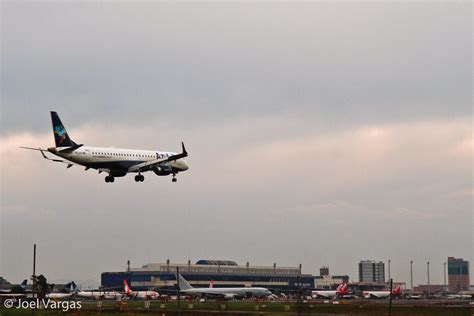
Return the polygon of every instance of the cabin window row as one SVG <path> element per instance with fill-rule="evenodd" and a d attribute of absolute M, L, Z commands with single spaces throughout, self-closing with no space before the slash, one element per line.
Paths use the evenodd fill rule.
<path fill-rule="evenodd" d="M 135 154 L 128 154 L 110 153 L 106 153 L 92 152 L 92 154 L 97 155 L 101 155 L 118 156 L 136 157 L 145 158 L 152 158 L 155 156 L 151 155 Z"/>

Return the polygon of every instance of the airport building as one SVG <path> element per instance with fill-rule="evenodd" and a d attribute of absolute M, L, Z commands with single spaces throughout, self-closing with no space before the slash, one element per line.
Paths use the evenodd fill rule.
<path fill-rule="evenodd" d="M 384 263 L 381 261 L 377 262 L 372 260 L 359 261 L 359 282 L 368 283 L 385 283 L 385 276 Z"/>
<path fill-rule="evenodd" d="M 444 285 L 438 284 L 432 284 L 428 285 L 424 284 L 420 284 L 420 285 L 414 287 L 414 288 L 413 292 L 427 295 L 428 294 L 432 295 L 440 293 L 444 293 L 445 289 Z"/>
<path fill-rule="evenodd" d="M 159 291 L 161 289 L 174 290 L 176 285 L 176 272 L 178 268 L 181 275 L 194 287 L 208 287 L 211 281 L 214 287 L 263 287 L 276 290 L 291 292 L 301 289 L 310 289 L 314 288 L 314 276 L 310 274 L 302 274 L 301 267 L 281 267 L 274 263 L 272 266 L 252 266 L 248 263 L 245 265 L 239 265 L 233 261 L 217 260 L 200 260 L 193 264 L 189 261 L 186 263 L 170 263 L 169 260 L 165 263 L 152 263 L 145 265 L 140 268 L 132 268 L 128 267 L 126 271 L 118 272 L 103 272 L 101 276 L 101 286 L 107 288 L 123 286 L 123 280 L 127 280 L 128 284 L 134 289 L 139 290 L 154 289 Z"/>
<path fill-rule="evenodd" d="M 349 283 L 349 276 L 347 275 L 330 275 L 329 272 L 329 267 L 325 266 L 320 268 L 320 275 L 314 277 L 314 285 L 316 289 L 334 289 L 342 283 Z"/>
<path fill-rule="evenodd" d="M 448 257 L 447 266 L 448 264 L 448 287 L 450 293 L 456 293 L 462 291 L 469 291 L 470 287 L 469 262 L 462 259 L 463 258 Z"/>

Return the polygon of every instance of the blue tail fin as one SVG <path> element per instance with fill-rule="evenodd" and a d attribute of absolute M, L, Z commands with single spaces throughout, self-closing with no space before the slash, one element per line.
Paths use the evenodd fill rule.
<path fill-rule="evenodd" d="M 62 292 L 68 293 L 72 293 L 76 292 L 77 288 L 77 286 L 74 281 L 70 281 L 72 282 L 67 283 L 63 289 Z"/>
<path fill-rule="evenodd" d="M 21 288 L 26 289 L 27 285 L 27 279 L 25 279 L 20 285 Z"/>
<path fill-rule="evenodd" d="M 68 134 L 57 113 L 53 111 L 51 111 L 51 117 L 56 147 L 69 147 L 74 146 L 77 144 L 74 142 L 70 139 Z"/>

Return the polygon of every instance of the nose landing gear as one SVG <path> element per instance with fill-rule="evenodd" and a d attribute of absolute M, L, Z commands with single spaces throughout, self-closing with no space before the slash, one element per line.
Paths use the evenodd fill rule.
<path fill-rule="evenodd" d="M 135 181 L 138 182 L 143 182 L 144 180 L 144 176 L 140 174 L 139 174 L 135 176 Z"/>
<path fill-rule="evenodd" d="M 177 182 L 176 174 L 174 173 L 173 172 L 172 182 Z"/>

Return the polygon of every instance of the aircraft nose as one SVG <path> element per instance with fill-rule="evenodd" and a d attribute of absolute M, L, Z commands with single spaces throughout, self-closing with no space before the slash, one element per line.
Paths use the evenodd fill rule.
<path fill-rule="evenodd" d="M 183 171 L 184 170 L 188 170 L 189 168 L 189 167 L 188 163 L 184 160 L 182 160 Z"/>

